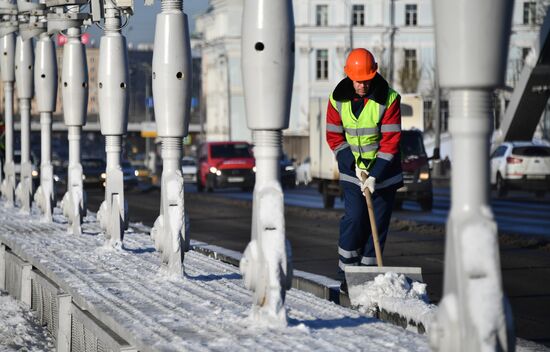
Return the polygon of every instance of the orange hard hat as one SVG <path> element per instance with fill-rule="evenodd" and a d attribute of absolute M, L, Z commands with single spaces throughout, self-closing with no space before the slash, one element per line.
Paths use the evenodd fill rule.
<path fill-rule="evenodd" d="M 351 80 L 356 81 L 365 81 L 373 79 L 376 74 L 378 66 L 371 52 L 367 50 L 362 48 L 353 49 L 348 56 L 344 70 L 346 74 Z"/>

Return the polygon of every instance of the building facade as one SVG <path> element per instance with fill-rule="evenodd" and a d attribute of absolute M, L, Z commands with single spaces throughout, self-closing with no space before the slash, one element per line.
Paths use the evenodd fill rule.
<path fill-rule="evenodd" d="M 295 38 L 295 73 L 293 87 L 290 126 L 284 133 L 286 151 L 300 161 L 307 154 L 310 123 L 323 123 L 328 96 L 337 83 L 344 77 L 343 67 L 350 48 L 363 47 L 370 49 L 378 61 L 381 73 L 397 91 L 403 94 L 410 93 L 421 95 L 424 101 L 425 127 L 428 131 L 433 127 L 433 101 L 435 94 L 435 51 L 432 0 L 294 0 Z M 250 140 L 251 135 L 246 125 L 242 84 L 240 36 L 243 0 L 210 0 L 210 9 L 196 20 L 196 30 L 201 37 L 202 67 L 202 93 L 205 112 L 205 126 L 206 138 L 210 140 Z M 506 87 L 500 94 L 496 106 L 496 125 L 506 104 L 507 94 L 512 90 L 524 64 L 529 64 L 530 50 L 538 36 L 540 26 L 546 14 L 550 0 L 515 1 L 506 83 Z M 448 107 L 446 92 L 442 91 L 441 111 L 443 131 L 447 129 Z M 549 125 L 547 117 L 540 125 Z"/>

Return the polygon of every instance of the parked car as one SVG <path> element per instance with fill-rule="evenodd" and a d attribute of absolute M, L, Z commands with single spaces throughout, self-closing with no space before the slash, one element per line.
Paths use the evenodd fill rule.
<path fill-rule="evenodd" d="M 296 185 L 296 169 L 293 160 L 289 159 L 287 155 L 283 153 L 280 160 L 280 176 L 281 186 L 284 187 L 294 188 Z"/>
<path fill-rule="evenodd" d="M 208 142 L 200 145 L 199 152 L 197 182 L 197 187 L 199 191 L 207 190 L 211 191 L 216 188 L 235 187 L 239 187 L 244 190 L 252 190 L 255 180 L 255 163 L 250 143 L 244 142 Z"/>
<path fill-rule="evenodd" d="M 519 190 L 534 191 L 537 196 L 544 196 L 545 192 L 550 191 L 550 146 L 543 145 L 532 142 L 525 141 L 517 142 L 505 142 L 499 145 L 490 156 L 490 180 L 492 185 L 496 188 L 498 196 L 505 196 L 509 190 L 515 189 Z"/>
<path fill-rule="evenodd" d="M 307 186 L 312 180 L 311 171 L 311 161 L 310 157 L 306 157 L 301 164 L 297 166 L 296 171 L 296 184 L 298 185 L 303 183 L 303 184 Z"/>
<path fill-rule="evenodd" d="M 183 157 L 182 160 L 182 173 L 184 181 L 185 182 L 196 183 L 197 181 L 197 164 L 196 160 L 192 157 Z"/>
<path fill-rule="evenodd" d="M 423 210 L 431 210 L 433 206 L 433 188 L 430 169 L 427 155 L 425 149 L 422 131 L 415 129 L 410 130 L 403 130 L 401 133 L 401 140 L 400 144 L 404 187 L 399 188 L 396 195 L 396 206 L 399 207 L 404 200 L 410 200 L 417 201 Z"/>

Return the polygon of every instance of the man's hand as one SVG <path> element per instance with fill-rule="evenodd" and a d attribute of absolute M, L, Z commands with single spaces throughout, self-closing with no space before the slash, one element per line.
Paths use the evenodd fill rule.
<path fill-rule="evenodd" d="M 362 184 L 366 179 L 367 179 L 369 174 L 367 170 L 360 169 L 358 166 L 355 166 L 355 170 L 357 178 L 359 179 Z"/>
<path fill-rule="evenodd" d="M 372 195 L 374 193 L 376 180 L 374 177 L 370 176 L 364 180 L 366 181 L 361 182 L 361 191 L 364 193 L 367 187 Z"/>
<path fill-rule="evenodd" d="M 375 186 L 376 180 L 374 177 L 370 176 L 367 170 L 360 169 L 360 168 L 356 166 L 356 175 L 360 181 L 360 184 L 361 190 L 364 194 L 365 189 L 368 188 L 371 194 L 374 193 Z"/>

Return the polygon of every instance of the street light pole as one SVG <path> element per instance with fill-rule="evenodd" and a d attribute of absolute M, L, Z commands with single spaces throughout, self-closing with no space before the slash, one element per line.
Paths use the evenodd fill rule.
<path fill-rule="evenodd" d="M 492 90 L 502 85 L 504 81 L 513 6 L 513 0 L 438 0 L 433 2 L 435 23 L 436 47 L 441 85 L 450 90 L 450 132 L 452 136 L 453 164 L 451 182 L 451 208 L 447 224 L 444 271 L 444 293 L 430 335 L 430 341 L 433 348 L 439 351 L 514 351 L 514 339 L 511 313 L 507 306 L 507 301 L 503 293 L 497 227 L 489 202 L 489 139 L 492 123 Z"/>
<path fill-rule="evenodd" d="M 0 68 L 4 91 L 4 109 L 5 131 L 5 152 L 4 171 L 5 177 L 2 183 L 2 196 L 7 202 L 9 206 L 14 206 L 15 202 L 15 166 L 13 158 L 14 137 L 13 122 L 13 97 L 15 77 L 15 33 L 18 29 L 17 12 L 17 5 L 7 0 L 0 0 L 0 10 L 2 25 L 0 28 L 0 48 L 3 55 L 0 56 Z"/>
<path fill-rule="evenodd" d="M 441 138 L 441 114 L 440 105 L 441 95 L 440 97 L 441 90 L 439 84 L 439 72 L 437 62 L 437 54 L 436 57 L 436 63 L 434 73 L 434 127 L 434 140 L 433 163 L 433 176 L 438 177 L 442 176 L 442 170 L 440 150 Z"/>
<path fill-rule="evenodd" d="M 107 155 L 105 198 L 100 207 L 98 214 L 98 218 L 102 227 L 105 231 L 106 246 L 121 249 L 125 230 L 128 224 L 128 208 L 124 193 L 124 185 L 123 174 L 120 163 L 122 150 L 123 136 L 127 133 L 129 96 L 128 91 L 128 83 L 129 79 L 127 49 L 125 37 L 121 33 L 121 17 L 125 11 L 133 12 L 131 7 L 126 7 L 115 0 L 106 1 L 100 14 L 104 21 L 104 34 L 101 38 L 98 79 L 99 103 L 101 132 L 105 137 L 105 150 Z"/>
<path fill-rule="evenodd" d="M 184 191 L 184 183 L 181 171 L 182 145 L 183 137 L 187 136 L 190 116 L 191 90 L 191 54 L 187 15 L 183 11 L 183 0 L 161 0 L 161 12 L 157 15 L 153 59 L 153 89 L 157 134 L 162 140 L 162 151 L 163 167 L 161 183 L 161 201 L 160 214 L 154 224 L 151 234 L 156 247 L 161 253 L 161 273 L 166 276 L 180 278 L 184 275 L 184 252 L 188 249 L 189 235 L 185 230 Z"/>
<path fill-rule="evenodd" d="M 34 86 L 34 56 L 32 38 L 22 38 L 23 32 L 21 29 L 19 35 L 16 40 L 15 63 L 15 69 L 17 90 L 19 102 L 20 121 L 21 131 L 21 154 L 20 181 L 16 188 L 16 198 L 21 205 L 22 210 L 30 214 L 31 210 L 33 192 L 32 173 L 32 166 L 30 156 L 30 125 L 31 109 L 30 102 L 33 96 Z M 27 2 L 18 1 L 20 24 L 28 22 L 30 9 L 25 6 L 29 4 L 34 5 L 39 5 Z"/>
<path fill-rule="evenodd" d="M 253 134 L 255 159 L 257 168 L 253 199 L 251 239 L 240 262 L 240 267 L 246 287 L 254 291 L 252 315 L 276 326 L 287 325 L 286 312 L 284 305 L 286 292 L 291 286 L 292 275 L 290 245 L 285 236 L 284 205 L 284 198 L 279 178 L 279 163 L 282 146 L 282 130 L 288 128 L 289 122 L 291 93 L 294 70 L 294 23 L 292 1 L 287 0 L 264 2 L 246 1 L 243 14 L 242 65 L 247 123 Z"/>
<path fill-rule="evenodd" d="M 53 176 L 53 167 L 51 161 L 51 146 L 52 114 L 55 110 L 57 93 L 57 64 L 54 44 L 47 30 L 47 10 L 45 7 L 45 1 L 41 1 L 39 7 L 31 12 L 31 16 L 35 16 L 32 22 L 27 24 L 26 28 L 20 25 L 20 29 L 21 33 L 30 32 L 29 35 L 38 36 L 36 44 L 36 52 L 34 72 L 34 78 L 37 108 L 40 113 L 41 135 L 41 153 L 40 176 L 40 185 L 37 190 L 34 197 L 35 201 L 42 212 L 44 219 L 50 223 L 53 219 L 53 210 L 55 206 L 56 198 Z"/>
<path fill-rule="evenodd" d="M 67 41 L 63 47 L 62 90 L 64 122 L 68 129 L 69 157 L 67 190 L 62 201 L 63 214 L 67 217 L 70 231 L 75 235 L 81 235 L 81 225 L 87 210 L 86 203 L 86 195 L 83 188 L 83 172 L 81 162 L 81 136 L 82 128 L 86 123 L 88 95 L 88 74 L 85 48 L 81 41 L 81 27 L 84 21 L 89 17 L 87 13 L 80 12 L 80 6 L 78 0 L 68 0 L 64 3 L 53 2 L 51 6 L 55 11 L 47 14 L 48 25 L 48 33 L 56 33 L 66 29 Z"/>

